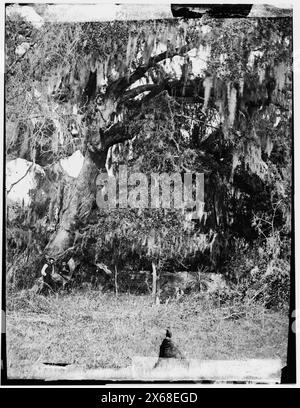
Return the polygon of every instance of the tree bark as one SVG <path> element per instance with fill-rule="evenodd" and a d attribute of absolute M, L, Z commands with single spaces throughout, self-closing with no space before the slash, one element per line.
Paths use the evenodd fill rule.
<path fill-rule="evenodd" d="M 89 215 L 95 199 L 96 188 L 95 181 L 99 171 L 98 168 L 92 159 L 89 151 L 87 151 L 81 171 L 78 177 L 69 187 L 64 197 L 62 209 L 58 227 L 51 237 L 46 248 L 46 253 L 54 258 L 58 257 L 72 245 L 72 240 L 76 227 L 76 223 L 78 219 L 82 220 Z M 103 168 L 105 165 L 104 161 Z"/>

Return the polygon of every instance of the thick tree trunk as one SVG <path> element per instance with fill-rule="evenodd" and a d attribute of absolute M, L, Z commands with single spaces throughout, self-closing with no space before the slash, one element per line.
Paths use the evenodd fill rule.
<path fill-rule="evenodd" d="M 77 179 L 69 187 L 66 195 L 64 198 L 58 227 L 52 236 L 46 248 L 46 253 L 55 258 L 56 258 L 69 248 L 72 247 L 74 234 L 76 230 L 77 221 L 84 221 L 90 213 L 96 197 L 96 178 L 100 169 L 105 171 L 105 165 L 107 157 L 107 153 L 110 146 L 130 138 L 126 135 L 124 135 L 123 128 L 118 124 L 114 126 L 109 126 L 111 114 L 116 110 L 114 99 L 108 97 L 103 104 L 103 109 L 101 109 L 101 120 L 91 126 L 87 140 L 87 149 L 83 166 Z M 99 130 L 109 128 L 107 132 Z"/>
<path fill-rule="evenodd" d="M 87 152 L 85 158 L 81 171 L 78 177 L 68 188 L 63 200 L 63 207 L 60 212 L 60 218 L 58 227 L 51 237 L 46 249 L 46 253 L 52 257 L 56 258 L 69 248 L 72 244 L 72 240 L 76 229 L 76 224 L 78 219 L 82 220 L 89 215 L 95 200 L 96 188 L 95 182 L 99 171 L 99 169 L 93 161 L 89 152 Z M 103 156 L 102 164 L 105 168 L 105 161 Z"/>

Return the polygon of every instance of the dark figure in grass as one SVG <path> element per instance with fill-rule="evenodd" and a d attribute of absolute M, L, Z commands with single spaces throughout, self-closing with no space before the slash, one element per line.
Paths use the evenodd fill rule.
<path fill-rule="evenodd" d="M 53 281 L 52 276 L 54 273 L 54 260 L 53 258 L 49 258 L 43 266 L 42 271 L 41 269 L 42 287 L 40 293 L 45 295 L 49 294 L 49 292 L 53 291 L 54 282 Z"/>
<path fill-rule="evenodd" d="M 62 280 L 61 285 L 63 289 L 69 291 L 70 289 L 72 274 L 69 266 L 67 262 L 65 261 L 63 261 L 61 265 L 61 267 L 58 273 L 62 278 Z"/>
<path fill-rule="evenodd" d="M 158 368 L 158 367 L 167 369 L 172 367 L 171 366 L 175 367 L 179 367 L 188 368 L 189 366 L 188 362 L 185 357 L 174 343 L 171 338 L 172 334 L 169 328 L 166 331 L 166 335 L 164 339 L 161 344 L 159 354 L 159 358 L 154 367 L 154 368 Z"/>
<path fill-rule="evenodd" d="M 69 266 L 66 261 L 63 261 L 61 265 L 61 267 L 59 273 L 63 278 L 68 279 L 70 278 L 70 270 Z"/>

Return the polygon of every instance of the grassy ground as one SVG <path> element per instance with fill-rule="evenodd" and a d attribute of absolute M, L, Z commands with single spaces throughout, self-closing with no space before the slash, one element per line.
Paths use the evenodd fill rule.
<path fill-rule="evenodd" d="M 191 359 L 281 358 L 284 365 L 286 356 L 287 340 L 287 317 L 285 313 L 267 311 L 259 307 L 248 308 L 248 314 L 235 320 L 226 317 L 232 312 L 227 308 L 219 308 L 208 302 L 200 301 L 195 297 L 189 297 L 176 302 L 171 302 L 167 305 L 154 305 L 149 296 L 120 295 L 117 299 L 113 294 L 102 294 L 96 291 L 88 291 L 47 297 L 32 295 L 28 292 L 22 292 L 16 295 L 8 295 L 6 320 L 8 377 L 13 378 L 31 378 L 31 367 L 38 362 L 79 364 L 85 368 L 122 368 L 130 365 L 132 356 L 156 357 L 167 326 L 172 326 L 174 340 L 185 355 Z"/>

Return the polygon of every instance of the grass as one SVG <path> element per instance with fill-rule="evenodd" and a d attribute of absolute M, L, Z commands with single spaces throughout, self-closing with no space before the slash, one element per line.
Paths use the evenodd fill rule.
<path fill-rule="evenodd" d="M 172 326 L 174 341 L 189 359 L 232 359 L 255 358 L 281 358 L 284 366 L 286 357 L 288 322 L 286 313 L 263 310 L 261 306 L 251 307 L 251 312 L 235 320 L 226 318 L 229 312 L 228 308 L 214 306 L 211 302 L 200 301 L 196 296 L 185 297 L 180 301 L 155 306 L 149 296 L 120 295 L 117 299 L 113 294 L 104 294 L 97 291 L 80 292 L 46 297 L 33 295 L 28 290 L 7 296 L 6 330 L 7 334 L 7 362 L 9 378 L 32 378 L 34 364 L 39 362 L 64 363 L 79 365 L 85 369 L 102 368 L 118 369 L 130 366 L 132 357 L 138 356 L 151 357 L 158 356 L 159 346 L 164 336 L 166 326 Z"/>

